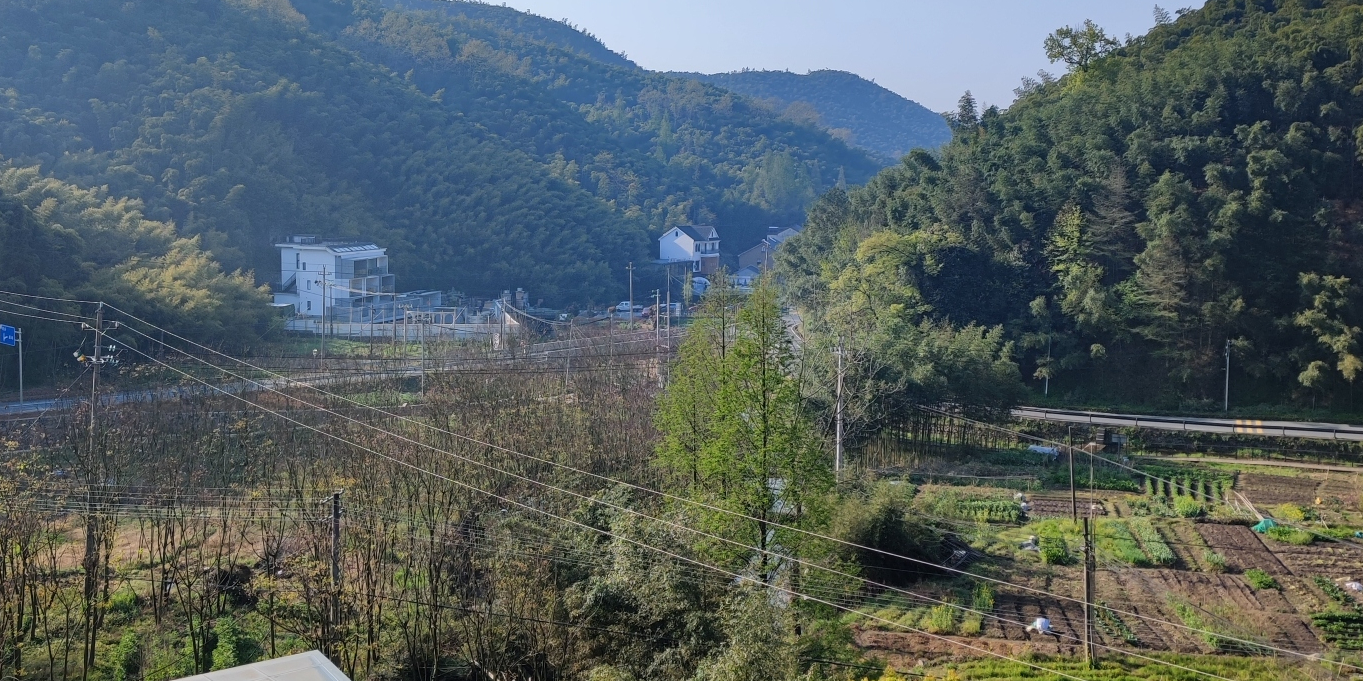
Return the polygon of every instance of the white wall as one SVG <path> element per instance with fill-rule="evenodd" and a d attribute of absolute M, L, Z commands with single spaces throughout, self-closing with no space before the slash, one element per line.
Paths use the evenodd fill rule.
<path fill-rule="evenodd" d="M 695 242 L 690 236 L 678 229 L 674 228 L 661 237 L 659 243 L 659 258 L 663 260 L 691 260 L 695 257 L 694 252 Z"/>

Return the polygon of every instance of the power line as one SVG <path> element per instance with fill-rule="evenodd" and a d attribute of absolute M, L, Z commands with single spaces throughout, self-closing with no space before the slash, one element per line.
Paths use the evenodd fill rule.
<path fill-rule="evenodd" d="M 224 395 L 243 401 L 302 427 L 410 469 L 532 512 L 542 514 L 568 524 L 609 537 L 616 537 L 621 540 L 703 568 L 707 568 L 736 579 L 739 583 L 750 582 L 796 597 L 803 597 L 844 611 L 856 612 L 850 608 L 822 598 L 804 595 L 784 587 L 758 580 L 664 549 L 604 530 L 498 494 L 464 482 L 421 468 L 416 465 L 287 417 L 237 395 L 222 391 Z M 864 615 L 870 619 L 881 621 L 933 639 L 1020 664 L 1037 670 L 1054 674 L 1077 681 L 1087 681 L 1079 677 L 1014 658 L 989 650 L 872 615 Z M 152 361 L 173 368 L 134 348 L 129 348 Z M 194 380 L 198 379 L 186 373 L 184 375 Z"/>
<path fill-rule="evenodd" d="M 489 443 L 483 442 L 467 436 L 442 429 L 433 427 L 420 422 L 415 422 L 408 418 L 392 414 L 371 406 L 368 407 L 379 413 L 405 421 L 415 423 L 420 426 L 440 432 L 501 451 L 528 458 L 547 464 L 560 467 L 614 483 L 628 486 L 640 490 L 685 502 L 706 507 L 738 517 L 743 517 L 752 520 L 757 520 L 750 516 L 707 505 L 702 502 L 697 502 L 647 488 L 629 483 L 614 480 L 610 478 L 571 467 L 566 465 L 525 454 Z M 905 556 L 899 556 L 896 554 L 871 547 L 867 547 L 848 542 L 817 533 L 776 523 L 767 523 L 773 527 L 780 527 L 792 530 L 810 536 L 818 537 L 841 544 L 875 552 L 917 563 L 926 565 L 938 569 L 942 569 L 1013 587 L 1035 592 L 1054 597 L 1079 602 L 1084 602 L 1079 599 L 1074 598 L 1051 593 L 1039 590 L 1005 581 L 973 574 L 966 571 L 941 565 L 918 559 Z M 535 484 L 541 485 L 557 491 L 573 495 L 593 503 L 600 503 L 604 505 L 610 506 L 622 511 L 651 518 L 651 517 L 628 508 L 620 507 L 567 490 L 554 487 L 538 481 L 501 470 L 487 464 L 475 461 L 447 452 L 440 450 L 429 445 L 412 440 L 381 429 L 371 424 L 366 424 L 345 416 L 338 414 L 318 405 L 312 405 L 304 401 L 298 400 L 315 408 L 340 417 L 365 427 L 371 428 L 378 431 L 403 440 L 421 447 L 432 449 L 448 456 L 452 456 L 461 460 L 488 468 L 490 470 L 514 477 Z M 140 319 L 121 310 L 118 311 L 147 325 L 162 331 L 168 333 L 174 337 L 210 351 L 210 352 L 227 358 L 251 368 L 268 373 L 274 373 L 256 367 L 248 362 L 231 357 L 184 338 L 155 325 Z M 149 359 L 178 372 L 199 382 L 210 388 L 224 392 L 224 394 L 230 394 L 195 377 L 189 374 L 174 368 L 133 348 L 130 348 Z M 224 373 L 259 385 L 264 389 L 284 395 L 277 390 L 255 381 L 238 376 L 221 367 L 217 367 L 203 360 L 198 360 L 204 362 Z M 1133 613 L 1123 613 L 1149 620 L 1163 623 L 1192 630 L 1195 629 L 1177 623 L 1160 620 L 1146 616 L 1137 615 Z M 336 395 L 311 385 L 305 384 L 301 385 L 312 389 L 324 395 L 329 395 L 354 404 L 359 404 L 352 400 Z M 678 528 L 722 541 L 732 543 L 738 543 L 726 538 L 699 532 L 693 529 L 677 526 Z M 805 564 L 809 564 L 799 559 L 773 553 L 768 551 L 767 554 Z M 155 342 L 165 343 L 134 329 L 127 327 L 146 338 Z M 230 395 L 233 397 L 246 402 L 254 406 L 260 406 L 236 395 Z M 1305 656 L 1305 654 L 1284 649 L 1282 652 L 1298 655 Z M 815 569 L 830 570 L 822 566 L 812 565 Z M 762 551 L 754 547 L 750 547 L 743 544 L 744 548 Z M 178 351 L 184 352 L 168 344 L 167 346 Z M 281 376 L 279 377 L 290 381 L 294 380 L 286 377 Z M 875 584 L 877 583 L 866 580 L 868 584 Z M 910 592 L 903 592 L 912 595 L 917 595 Z M 290 399 L 297 399 L 299 398 L 293 397 Z M 836 575 L 838 571 L 833 571 Z"/>
<path fill-rule="evenodd" d="M 706 508 L 733 516 L 750 520 L 759 520 L 754 517 L 674 495 L 631 483 L 617 480 L 554 461 L 523 453 L 430 425 L 368 405 L 364 405 L 355 401 L 308 384 L 299 384 L 323 395 L 334 397 L 350 403 L 369 408 L 381 414 L 431 430 L 449 435 L 476 444 L 598 479 L 681 502 Z M 986 577 L 955 568 L 870 547 L 864 546 L 818 533 L 775 522 L 766 521 L 770 527 L 788 529 L 809 536 L 823 539 L 847 546 L 870 551 L 939 569 L 946 570 L 960 574 L 1079 603 L 1086 602 L 1081 599 L 1060 595 L 998 579 Z M 566 490 L 560 489 L 530 478 L 498 469 L 488 464 L 449 453 L 429 445 L 384 430 L 380 428 L 331 411 L 325 407 L 314 405 L 300 399 L 302 403 L 335 415 L 362 426 L 399 438 L 412 444 L 432 450 L 533 484 L 539 485 L 575 496 L 585 501 L 605 505 L 632 514 L 645 515 L 631 509 Z M 213 350 L 128 314 L 128 316 L 165 332 L 176 338 L 208 350 L 213 353 L 265 373 L 272 373 L 244 361 Z M 1152 621 L 1193 630 L 1193 627 L 1148 616 L 1122 612 L 1129 615 Z M 727 543 L 737 543 L 732 540 L 674 524 L 681 529 Z M 800 563 L 810 565 L 816 569 L 830 570 L 822 566 L 813 565 L 799 559 L 766 551 L 770 555 Z M 200 359 L 202 361 L 230 376 L 253 382 L 229 371 Z M 162 342 L 131 327 L 126 328 L 155 342 Z M 904 591 L 895 588 L 869 581 L 866 583 L 897 591 Z M 1307 657 L 1307 654 L 1285 649 L 1281 652 Z M 277 390 L 257 382 L 264 389 L 284 395 Z M 286 381 L 294 380 L 281 376 Z M 744 548 L 755 549 L 744 544 Z M 179 351 L 174 346 L 166 346 Z M 917 596 L 909 592 L 903 592 L 912 595 Z"/>

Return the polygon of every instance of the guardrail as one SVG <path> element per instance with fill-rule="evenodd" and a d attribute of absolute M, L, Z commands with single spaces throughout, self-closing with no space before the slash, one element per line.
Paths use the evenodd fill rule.
<path fill-rule="evenodd" d="M 1357 441 L 1363 441 L 1363 429 L 1340 424 L 1318 424 L 1268 421 L 1244 419 L 1212 419 L 1112 414 L 1096 412 L 1045 409 L 1025 407 L 1012 410 L 1013 416 L 1019 418 L 1070 423 L 1082 423 L 1098 426 L 1119 426 L 1193 432 L 1260 435 L 1274 437 L 1289 437 Z"/>

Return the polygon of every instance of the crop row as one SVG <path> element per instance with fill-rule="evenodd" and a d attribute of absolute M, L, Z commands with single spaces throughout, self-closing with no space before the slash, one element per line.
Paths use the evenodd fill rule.
<path fill-rule="evenodd" d="M 1341 606 L 1351 610 L 1360 611 L 1359 603 L 1349 594 L 1336 584 L 1330 580 L 1320 575 L 1313 576 L 1313 582 L 1329 597 Z"/>
<path fill-rule="evenodd" d="M 1324 640 L 1344 649 L 1355 650 L 1363 650 L 1363 615 L 1354 613 L 1316 613 L 1311 616 L 1312 622 L 1316 627 L 1322 631 Z"/>
<path fill-rule="evenodd" d="M 1099 550 L 1112 554 L 1119 560 L 1125 563 L 1142 567 L 1150 565 L 1151 561 L 1141 549 L 1139 544 L 1133 535 L 1126 521 L 1122 520 L 1101 521 L 1098 545 Z"/>
<path fill-rule="evenodd" d="M 1131 529 L 1142 546 L 1146 554 L 1154 564 L 1162 566 L 1173 565 L 1177 560 L 1176 555 L 1148 518 L 1133 518 L 1130 522 Z"/>

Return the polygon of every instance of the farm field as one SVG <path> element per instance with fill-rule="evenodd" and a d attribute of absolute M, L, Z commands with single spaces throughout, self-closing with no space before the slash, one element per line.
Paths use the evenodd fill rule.
<path fill-rule="evenodd" d="M 991 454 L 974 461 L 924 460 L 920 469 L 895 471 L 908 480 L 922 480 L 915 490 L 914 509 L 940 521 L 948 520 L 976 552 L 968 570 L 1000 579 L 989 614 L 978 627 L 958 616 L 956 628 L 938 632 L 976 647 L 968 651 L 926 635 L 864 621 L 857 630 L 856 645 L 900 668 L 910 667 L 953 678 L 993 678 L 1005 664 L 985 660 L 995 654 L 1045 661 L 1048 670 L 1082 653 L 1083 609 L 1082 530 L 1070 520 L 1073 507 L 1095 525 L 1096 609 L 1095 640 L 1100 657 L 1115 658 L 1112 678 L 1147 678 L 1134 656 L 1174 656 L 1190 667 L 1235 678 L 1333 678 L 1319 664 L 1288 653 L 1363 665 L 1363 609 L 1339 584 L 1363 578 L 1363 540 L 1350 543 L 1351 533 L 1363 528 L 1358 502 L 1363 495 L 1363 477 L 1323 471 L 1242 472 L 1216 466 L 1162 463 L 1136 467 L 1150 476 L 1113 470 L 1098 475 L 1111 489 L 1080 489 L 1072 506 L 1064 462 L 1028 461 L 1024 455 Z M 962 589 L 950 580 L 924 594 L 947 602 Z M 1276 519 L 1282 533 L 1260 533 L 1250 527 L 1264 517 Z M 1049 619 L 1055 635 L 1045 635 L 1025 628 L 1040 616 Z M 905 609 L 900 621 L 918 621 L 920 611 Z"/>

